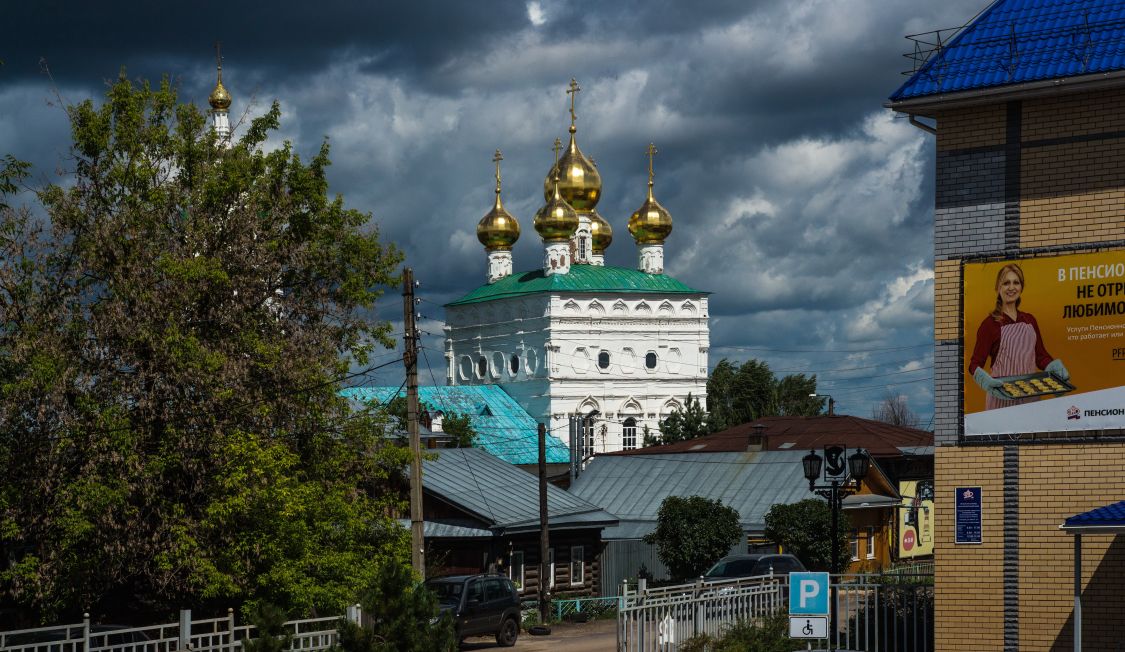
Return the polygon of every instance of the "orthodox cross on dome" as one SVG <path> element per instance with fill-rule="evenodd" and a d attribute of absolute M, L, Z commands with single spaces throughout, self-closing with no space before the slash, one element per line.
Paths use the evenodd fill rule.
<path fill-rule="evenodd" d="M 561 138 L 556 137 L 554 142 L 553 149 L 555 157 L 555 175 L 554 179 L 557 185 L 559 178 L 558 164 L 559 160 L 559 154 L 562 148 Z"/>
<path fill-rule="evenodd" d="M 651 189 L 654 183 L 654 158 L 658 151 L 653 143 L 650 143 L 646 150 L 649 160 L 649 170 L 648 168 L 649 179 L 648 184 Z"/>
<path fill-rule="evenodd" d="M 222 65 L 221 44 L 220 40 L 215 42 L 216 57 L 218 76 L 218 80 L 221 84 Z"/>
<path fill-rule="evenodd" d="M 498 195 L 501 191 L 501 176 L 500 163 L 503 159 L 503 157 L 500 149 L 497 149 L 492 160 L 495 162 L 496 170 L 495 174 L 496 182 L 496 192 Z"/>
<path fill-rule="evenodd" d="M 570 110 L 571 124 L 569 129 L 571 134 L 575 133 L 576 129 L 575 122 L 576 122 L 575 103 L 578 92 L 580 92 L 581 88 L 575 78 L 572 78 L 567 91 L 566 92 L 570 97 Z"/>

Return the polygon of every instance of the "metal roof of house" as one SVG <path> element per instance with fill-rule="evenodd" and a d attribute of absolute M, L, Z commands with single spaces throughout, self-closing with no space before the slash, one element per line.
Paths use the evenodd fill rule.
<path fill-rule="evenodd" d="M 455 306 L 515 297 L 538 293 L 595 292 L 677 294 L 703 295 L 707 293 L 692 288 L 665 274 L 648 274 L 635 269 L 612 266 L 599 266 L 584 264 L 571 265 L 568 273 L 547 276 L 542 269 L 513 274 L 493 283 L 483 285 L 445 306 Z"/>
<path fill-rule="evenodd" d="M 1059 528 L 1077 533 L 1100 533 L 1115 534 L 1125 532 L 1125 500 L 1101 507 L 1069 517 Z"/>
<path fill-rule="evenodd" d="M 600 506 L 621 520 L 619 526 L 606 528 L 603 532 L 604 539 L 638 538 L 655 529 L 660 504 L 668 496 L 701 496 L 719 500 L 737 510 L 745 531 L 761 532 L 766 512 L 775 503 L 793 503 L 812 496 L 802 470 L 801 458 L 807 451 L 789 451 L 700 453 L 679 453 L 655 455 L 597 455 L 571 486 L 570 491 L 581 499 Z"/>
<path fill-rule="evenodd" d="M 489 528 L 507 533 L 539 531 L 539 509 L 538 478 L 477 448 L 436 450 L 436 459 L 423 460 L 423 487 L 427 493 L 478 519 Z M 549 529 L 554 530 L 617 525 L 617 519 L 597 506 L 553 485 L 547 485 Z"/>
<path fill-rule="evenodd" d="M 538 424 L 518 402 L 497 385 L 466 385 L 462 386 L 419 386 L 419 399 L 432 408 L 469 415 L 473 427 L 477 434 L 474 445 L 511 464 L 538 464 Z M 348 388 L 341 393 L 350 398 L 385 403 L 391 400 L 396 392 L 403 394 L 398 387 L 377 386 Z M 569 464 L 570 458 L 568 446 L 548 432 L 546 449 L 547 463 L 552 464 Z"/>
<path fill-rule="evenodd" d="M 933 445 L 933 433 L 926 431 L 848 415 L 822 415 L 813 417 L 791 416 L 765 417 L 709 435 L 671 444 L 611 453 L 606 455 L 649 455 L 688 452 L 733 452 L 746 451 L 753 437 L 756 443 L 760 434 L 762 450 L 807 450 L 832 445 L 842 445 L 852 448 L 864 448 L 873 457 L 898 456 L 903 454 L 902 447 L 920 448 Z"/>
<path fill-rule="evenodd" d="M 932 51 L 928 58 L 890 98 L 892 103 L 932 95 L 971 91 L 1024 83 L 1103 74 L 1125 69 L 1125 4 L 1118 0 L 997 0 L 950 40 Z"/>

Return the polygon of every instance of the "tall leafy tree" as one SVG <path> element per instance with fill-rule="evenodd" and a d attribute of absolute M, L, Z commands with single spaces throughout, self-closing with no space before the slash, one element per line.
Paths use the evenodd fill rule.
<path fill-rule="evenodd" d="M 658 556 L 668 569 L 673 579 L 679 580 L 699 576 L 730 550 L 743 534 L 738 512 L 730 506 L 723 505 L 721 501 L 699 496 L 680 497 L 671 495 L 663 500 L 658 512 L 658 523 L 655 531 L 645 536 L 644 541 L 657 546 Z"/>
<path fill-rule="evenodd" d="M 350 369 L 366 367 L 371 348 L 389 343 L 389 324 L 371 319 L 375 299 L 394 278 L 401 254 L 381 243 L 368 215 L 327 194 L 328 143 L 305 162 L 287 142 L 269 150 L 265 142 L 280 126 L 276 103 L 229 148 L 218 142 L 198 108 L 179 102 L 171 84 L 132 83 L 122 74 L 99 105 L 90 100 L 67 108 L 73 137 L 71 178 L 37 193 L 45 221 L 26 210 L 0 206 L 0 547 L 12 562 L 0 570 L 0 595 L 48 620 L 88 609 L 107 618 L 134 618 L 187 606 L 206 609 L 269 601 L 289 612 L 340 611 L 388 560 L 408 557 L 407 536 L 387 516 L 401 507 L 398 488 L 407 453 L 384 445 L 375 415 L 353 414 L 337 393 Z M 2 193 L 24 169 L 7 160 Z"/>
<path fill-rule="evenodd" d="M 775 503 L 766 513 L 764 534 L 768 539 L 781 546 L 785 551 L 798 557 L 809 570 L 830 571 L 832 554 L 831 511 L 826 501 L 814 497 L 790 504 Z M 845 511 L 838 515 L 839 537 L 835 543 L 842 566 L 848 558 L 850 522 Z"/>

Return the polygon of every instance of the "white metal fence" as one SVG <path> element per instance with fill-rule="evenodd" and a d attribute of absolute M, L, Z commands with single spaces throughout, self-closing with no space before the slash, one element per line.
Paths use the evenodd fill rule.
<path fill-rule="evenodd" d="M 786 611 L 788 606 L 788 576 L 781 575 L 717 582 L 702 582 L 650 589 L 642 582 L 634 592 L 623 584 L 618 613 L 618 652 L 676 652 L 685 641 L 697 635 L 721 636 L 726 628 L 738 622 L 752 622 L 764 616 Z M 808 641 L 813 649 L 835 648 L 871 652 L 929 652 L 933 649 L 933 575 L 896 575 L 841 575 L 831 577 L 836 617 L 832 645 L 827 639 Z"/>
<path fill-rule="evenodd" d="M 92 624 L 87 613 L 81 623 L 0 632 L 0 652 L 188 652 L 242 652 L 242 641 L 256 637 L 254 625 L 236 625 L 233 610 L 229 610 L 227 617 L 193 620 L 190 610 L 182 610 L 178 622 L 139 627 L 126 627 Z M 357 605 L 348 608 L 346 615 L 288 621 L 283 625 L 290 639 L 290 650 L 304 652 L 320 652 L 334 646 L 338 639 L 337 626 L 343 617 L 355 623 L 360 623 L 360 609 Z"/>

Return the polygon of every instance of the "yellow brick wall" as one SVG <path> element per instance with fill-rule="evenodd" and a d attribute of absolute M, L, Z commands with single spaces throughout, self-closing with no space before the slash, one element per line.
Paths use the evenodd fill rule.
<path fill-rule="evenodd" d="M 1055 445 L 1021 445 L 1019 449 L 1019 627 L 1021 651 L 1071 649 L 1071 619 L 1073 611 L 1073 537 L 1057 528 L 1067 517 L 1125 498 L 1125 474 L 1121 474 L 1125 444 Z M 1001 446 L 938 447 L 935 457 L 935 489 L 938 500 L 935 521 L 936 649 L 942 652 L 1000 650 L 1003 644 L 1003 497 L 1003 450 Z M 1084 637 L 1085 650 L 1110 650 L 1125 634 L 1125 536 L 1088 535 L 1083 537 Z M 982 489 L 982 545 L 955 545 L 954 488 L 979 485 Z"/>
<path fill-rule="evenodd" d="M 960 260 L 940 260 L 935 262 L 935 338 L 940 341 L 945 340 L 958 339 L 960 322 L 959 311 L 959 298 L 961 291 Z"/>
<path fill-rule="evenodd" d="M 1003 649 L 1003 453 L 1001 447 L 976 447 L 966 448 L 938 447 L 935 453 L 935 648 L 944 652 L 978 652 Z M 953 500 L 955 487 L 980 486 L 982 490 L 982 545 L 954 545 L 954 526 Z"/>
<path fill-rule="evenodd" d="M 1088 93 L 1027 100 L 1022 103 L 1021 138 L 1024 142 L 1120 131 L 1125 131 L 1125 89 Z"/>
<path fill-rule="evenodd" d="M 1006 140 L 1006 110 L 1004 105 L 990 105 L 950 110 L 937 114 L 937 132 L 936 144 L 938 151 L 979 147 L 1004 144 Z"/>
<path fill-rule="evenodd" d="M 1089 445 L 1041 445 L 1020 447 L 1019 494 L 1019 537 L 1020 549 L 1019 606 L 1020 651 L 1043 651 L 1072 648 L 1071 619 L 1073 609 L 1073 536 L 1059 530 L 1058 526 L 1069 516 L 1125 499 L 1125 474 L 1121 473 L 1125 452 L 1125 444 L 1093 444 Z M 1117 544 L 1113 535 L 1085 535 L 1083 539 L 1083 643 L 1086 650 L 1113 650 L 1125 631 L 1125 537 Z"/>
<path fill-rule="evenodd" d="M 1125 139 L 1112 139 L 1022 149 L 1021 168 L 1020 243 L 1024 248 L 1120 239 L 1125 239 Z"/>

